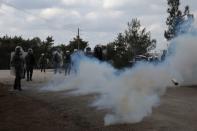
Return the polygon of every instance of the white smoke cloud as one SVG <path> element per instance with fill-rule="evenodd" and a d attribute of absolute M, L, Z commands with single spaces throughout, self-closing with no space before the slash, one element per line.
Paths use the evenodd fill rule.
<path fill-rule="evenodd" d="M 187 35 L 185 36 L 181 36 L 173 41 L 176 45 L 175 54 L 174 52 L 173 60 L 172 58 L 169 62 L 170 64 L 173 68 L 179 77 L 182 85 L 196 85 L 197 83 L 196 78 L 197 80 L 197 63 L 196 59 L 197 55 L 196 48 L 197 50 L 197 40 L 196 35 L 190 36 L 191 35 Z"/>
<path fill-rule="evenodd" d="M 102 63 L 94 59 L 90 59 L 82 56 L 75 55 L 74 60 L 77 64 L 76 63 L 77 74 L 69 77 L 62 81 L 60 86 L 52 86 L 44 88 L 51 91 L 61 91 L 73 89 L 75 90 L 71 94 L 79 95 L 96 94 L 100 96 L 92 102 L 91 106 L 96 107 L 99 109 L 107 109 L 111 110 L 111 113 L 107 113 L 104 119 L 105 125 L 115 124 L 120 123 L 134 123 L 142 121 L 144 117 L 149 116 L 152 112 L 152 108 L 158 106 L 160 100 L 160 96 L 164 94 L 167 88 L 173 86 L 172 79 L 174 78 L 178 80 L 182 85 L 187 84 L 191 85 L 196 84 L 197 74 L 197 63 L 196 59 L 197 55 L 196 48 L 197 50 L 197 37 L 190 35 L 185 35 L 175 39 L 171 44 L 171 48 L 174 51 L 164 62 L 157 65 L 145 63 L 139 63 L 134 67 L 121 72 L 115 69 L 110 65 L 106 63 Z"/>
<path fill-rule="evenodd" d="M 159 101 L 159 96 L 165 92 L 166 86 L 170 85 L 171 78 L 166 68 L 152 65 L 140 65 L 134 69 L 130 69 L 122 73 L 119 73 L 109 65 L 105 63 L 99 63 L 98 61 L 85 58 L 80 61 L 79 68 L 77 76 L 74 76 L 65 81 L 65 83 L 58 87 L 53 89 L 56 91 L 70 89 L 78 89 L 72 93 L 80 95 L 93 94 L 100 94 L 100 96 L 97 100 L 93 102 L 92 106 L 97 107 L 100 109 L 111 109 L 112 113 L 106 115 L 104 119 L 106 125 L 118 123 L 133 123 L 141 121 L 145 116 L 149 115 L 152 111 L 152 107 L 158 105 Z M 50 87 L 50 91 L 52 89 L 54 88 Z"/>

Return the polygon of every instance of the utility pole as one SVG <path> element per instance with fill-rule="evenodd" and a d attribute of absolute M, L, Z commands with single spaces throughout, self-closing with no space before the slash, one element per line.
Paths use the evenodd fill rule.
<path fill-rule="evenodd" d="M 78 46 L 78 51 L 80 47 L 79 43 L 80 45 L 80 40 L 79 31 L 79 27 L 78 30 L 77 38 Z"/>

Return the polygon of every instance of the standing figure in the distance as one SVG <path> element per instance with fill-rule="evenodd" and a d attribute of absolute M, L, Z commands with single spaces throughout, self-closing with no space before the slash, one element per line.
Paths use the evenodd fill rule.
<path fill-rule="evenodd" d="M 25 61 L 23 55 L 23 51 L 22 47 L 18 46 L 15 48 L 15 51 L 12 58 L 11 59 L 11 66 L 14 67 L 15 78 L 14 87 L 15 91 L 17 89 L 21 91 L 22 90 L 21 87 L 21 80 L 24 74 L 24 65 Z"/>
<path fill-rule="evenodd" d="M 53 63 L 54 71 L 55 75 L 58 71 L 58 73 L 61 73 L 61 68 L 63 64 L 63 59 L 62 61 L 63 57 L 62 59 L 62 53 L 60 49 L 56 49 L 58 50 L 54 51 L 53 56 Z"/>
<path fill-rule="evenodd" d="M 41 71 L 41 72 L 45 72 L 46 67 L 48 62 L 47 63 L 47 59 L 44 53 L 42 53 L 40 58 L 39 59 L 39 64 Z"/>
<path fill-rule="evenodd" d="M 101 61 L 103 60 L 103 53 L 101 45 L 97 45 L 94 49 L 94 56 Z"/>
<path fill-rule="evenodd" d="M 27 77 L 27 81 L 32 81 L 33 69 L 36 62 L 35 61 L 34 54 L 33 56 L 33 51 L 30 47 L 28 50 L 28 53 L 25 58 L 26 67 Z"/>
<path fill-rule="evenodd" d="M 69 75 L 70 74 L 71 66 L 71 56 L 70 51 L 66 51 L 65 60 L 64 64 L 65 62 L 65 75 Z"/>
<path fill-rule="evenodd" d="M 87 47 L 85 53 L 86 56 L 88 57 L 92 57 L 93 55 L 91 51 L 91 48 L 89 47 Z"/>

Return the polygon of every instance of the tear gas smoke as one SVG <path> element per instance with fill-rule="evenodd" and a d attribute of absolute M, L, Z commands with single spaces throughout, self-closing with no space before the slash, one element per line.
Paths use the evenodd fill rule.
<path fill-rule="evenodd" d="M 121 72 L 115 69 L 110 65 L 104 62 L 100 62 L 95 59 L 88 58 L 82 55 L 78 54 L 73 56 L 72 58 L 75 64 L 76 74 L 70 76 L 63 81 L 60 86 L 58 86 L 51 88 L 47 88 L 48 90 L 55 91 L 59 91 L 71 89 L 75 89 L 73 93 L 79 95 L 95 94 L 99 94 L 99 97 L 90 105 L 99 109 L 110 109 L 111 113 L 106 114 L 104 119 L 105 125 L 120 123 L 134 123 L 142 121 L 144 117 L 149 116 L 152 112 L 152 108 L 158 106 L 160 100 L 160 96 L 164 94 L 167 88 L 168 87 L 173 86 L 172 79 L 175 77 L 180 84 L 197 84 L 196 80 L 197 76 L 197 59 L 196 61 L 197 53 L 197 38 L 194 36 L 182 36 L 175 39 L 171 45 L 175 46 L 175 52 L 169 56 L 165 61 L 157 65 L 149 63 L 138 63 L 136 66 Z"/>
<path fill-rule="evenodd" d="M 196 51 L 197 47 L 197 40 L 196 35 L 183 35 L 185 36 L 180 36 L 180 37 L 174 40 L 172 44 L 173 44 L 176 46 L 175 50 L 171 59 L 169 59 L 170 67 L 175 71 L 173 72 L 177 74 L 177 78 L 179 78 L 179 84 L 184 85 L 197 85 L 197 59 L 196 61 L 197 53 Z"/>

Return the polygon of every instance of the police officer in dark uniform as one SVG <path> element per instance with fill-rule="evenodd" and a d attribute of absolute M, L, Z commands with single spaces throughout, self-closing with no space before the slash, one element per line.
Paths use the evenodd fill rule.
<path fill-rule="evenodd" d="M 94 49 L 94 56 L 100 60 L 103 60 L 103 56 L 102 47 L 99 45 L 97 45 Z"/>
<path fill-rule="evenodd" d="M 48 61 L 47 63 L 47 59 L 44 53 L 42 53 L 40 58 L 39 59 L 39 64 L 41 71 L 42 72 L 43 71 L 44 73 L 46 68 Z"/>
<path fill-rule="evenodd" d="M 71 66 L 71 56 L 70 51 L 66 51 L 65 60 L 64 59 L 65 69 L 65 75 L 69 75 L 70 74 Z"/>
<path fill-rule="evenodd" d="M 92 54 L 91 49 L 92 48 L 88 47 L 86 49 L 85 55 L 88 57 L 92 57 Z"/>
<path fill-rule="evenodd" d="M 35 59 L 33 53 L 33 51 L 30 47 L 28 50 L 28 53 L 25 58 L 26 69 L 27 73 L 27 81 L 32 81 L 33 70 L 35 63 Z"/>
<path fill-rule="evenodd" d="M 63 64 L 61 51 L 62 50 L 58 49 L 53 53 L 53 62 L 54 70 L 54 74 L 58 73 L 57 72 L 61 73 L 61 67 Z"/>

